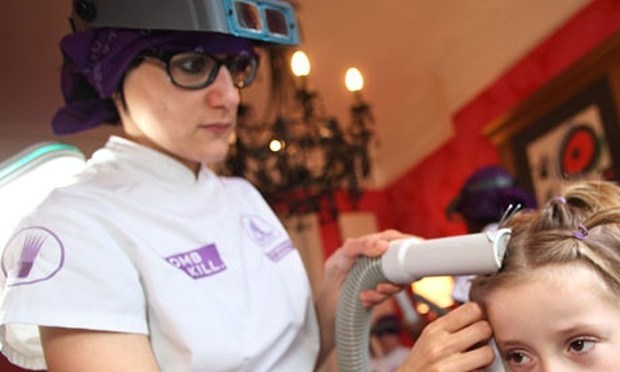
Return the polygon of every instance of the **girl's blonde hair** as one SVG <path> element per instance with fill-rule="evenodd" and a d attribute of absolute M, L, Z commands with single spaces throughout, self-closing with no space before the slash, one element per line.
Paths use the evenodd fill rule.
<path fill-rule="evenodd" d="M 561 195 L 553 198 L 543 206 L 536 210 L 519 212 L 499 227 L 510 227 L 512 232 L 502 267 L 498 273 L 475 278 L 472 284 L 470 296 L 474 301 L 483 302 L 486 295 L 495 289 L 509 283 L 513 283 L 528 274 L 531 270 L 552 264 L 583 263 L 598 273 L 612 291 L 620 297 L 620 187 L 613 183 L 605 181 L 582 181 L 567 187 Z"/>

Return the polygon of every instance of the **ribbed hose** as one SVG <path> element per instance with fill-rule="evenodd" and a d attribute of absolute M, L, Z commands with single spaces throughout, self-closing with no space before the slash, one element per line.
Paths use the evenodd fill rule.
<path fill-rule="evenodd" d="M 378 283 L 388 282 L 381 269 L 381 258 L 362 257 L 353 267 L 347 277 L 338 304 L 336 318 L 336 347 L 340 372 L 369 372 L 369 340 L 371 311 L 363 307 L 359 295 L 362 291 L 375 288 Z"/>

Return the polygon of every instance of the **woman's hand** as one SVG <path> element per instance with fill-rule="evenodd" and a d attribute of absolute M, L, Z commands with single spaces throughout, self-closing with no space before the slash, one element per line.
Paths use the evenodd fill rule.
<path fill-rule="evenodd" d="M 357 238 L 347 239 L 343 246 L 334 252 L 325 263 L 325 271 L 321 287 L 316 301 L 316 305 L 321 331 L 321 351 L 318 362 L 322 362 L 334 347 L 335 341 L 335 321 L 337 304 L 344 283 L 350 270 L 361 256 L 377 257 L 382 255 L 388 247 L 390 240 L 412 237 L 395 230 L 387 230 L 382 232 L 367 235 Z M 387 299 L 403 288 L 387 283 L 380 283 L 375 289 L 364 291 L 359 295 L 364 306 L 370 307 Z"/>
<path fill-rule="evenodd" d="M 356 238 L 347 239 L 341 248 L 336 251 L 326 262 L 325 267 L 325 278 L 329 280 L 324 282 L 331 288 L 335 289 L 334 294 L 338 294 L 336 301 L 339 297 L 339 294 L 349 272 L 354 265 L 361 256 L 376 257 L 381 256 L 388 247 L 390 241 L 404 238 L 411 237 L 395 230 L 385 230 L 385 231 Z M 365 307 L 370 307 L 379 303 L 390 297 L 399 291 L 403 287 L 387 283 L 381 283 L 373 290 L 368 290 L 360 293 L 360 298 Z"/>
<path fill-rule="evenodd" d="M 483 318 L 483 312 L 478 304 L 471 302 L 460 306 L 429 324 L 422 332 L 405 363 L 399 368 L 397 372 L 431 372 L 435 371 L 448 372 L 460 372 L 481 370 L 493 362 L 494 354 L 488 343 L 492 335 L 490 324 Z"/>

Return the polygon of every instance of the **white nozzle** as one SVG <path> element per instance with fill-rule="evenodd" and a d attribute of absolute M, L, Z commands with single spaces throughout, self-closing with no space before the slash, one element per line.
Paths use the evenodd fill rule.
<path fill-rule="evenodd" d="M 495 272 L 501 267 L 504 254 L 511 233 L 511 229 L 503 228 L 494 232 L 486 232 L 443 238 L 424 240 L 416 238 L 407 238 L 391 242 L 381 260 L 383 273 L 387 279 L 396 284 L 408 284 L 423 277 L 429 276 L 486 274 Z"/>

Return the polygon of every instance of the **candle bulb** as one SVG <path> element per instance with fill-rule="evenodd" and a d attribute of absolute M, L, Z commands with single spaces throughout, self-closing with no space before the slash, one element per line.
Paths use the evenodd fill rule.
<path fill-rule="evenodd" d="M 345 84 L 348 90 L 353 93 L 361 91 L 363 87 L 364 83 L 363 77 L 360 71 L 356 67 L 351 67 L 346 71 L 345 80 Z"/>
<path fill-rule="evenodd" d="M 298 77 L 308 76 L 311 68 L 309 60 L 305 53 L 302 51 L 297 51 L 292 55 L 291 62 L 291 67 L 294 75 Z"/>
<path fill-rule="evenodd" d="M 310 63 L 308 58 L 303 51 L 296 51 L 291 58 L 291 68 L 294 75 L 300 79 L 300 86 L 296 95 L 303 108 L 303 116 L 304 120 L 309 120 L 314 114 L 313 100 L 315 97 L 315 93 L 309 90 L 308 85 L 307 78 L 310 72 Z"/>
<path fill-rule="evenodd" d="M 307 83 L 306 81 L 311 69 L 310 63 L 308 58 L 303 51 L 297 51 L 292 55 L 291 62 L 291 68 L 294 75 L 301 79 L 301 89 L 306 91 L 307 87 Z"/>
<path fill-rule="evenodd" d="M 346 71 L 345 78 L 345 83 L 346 87 L 354 96 L 358 105 L 362 103 L 361 91 L 364 85 L 363 77 L 360 71 L 356 67 L 351 67 Z"/>

